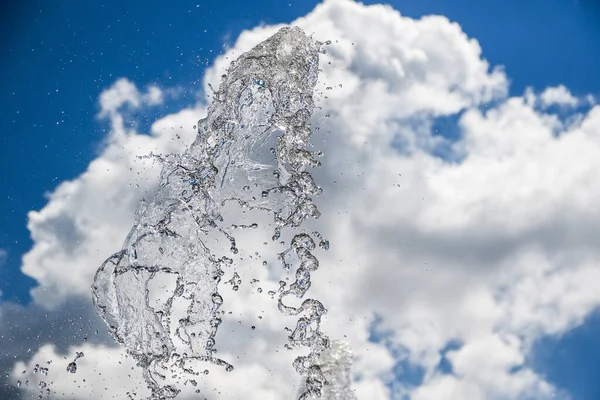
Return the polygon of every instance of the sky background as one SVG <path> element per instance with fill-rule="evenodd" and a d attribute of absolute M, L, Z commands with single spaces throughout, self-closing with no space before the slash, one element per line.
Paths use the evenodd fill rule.
<path fill-rule="evenodd" d="M 205 102 L 205 70 L 213 65 L 217 56 L 234 47 L 241 32 L 263 25 L 286 24 L 310 13 L 320 1 L 227 1 L 217 2 L 110 2 L 90 4 L 78 1 L 53 2 L 27 1 L 4 3 L 0 12 L 1 45 L 0 82 L 0 169 L 0 183 L 0 307 L 22 307 L 24 315 L 37 313 L 37 328 L 30 330 L 32 343 L 43 344 L 40 336 L 45 324 L 29 291 L 39 283 L 21 270 L 23 257 L 34 245 L 27 224 L 29 211 L 42 209 L 59 183 L 78 178 L 106 148 L 106 139 L 114 128 L 113 119 L 99 116 L 103 109 L 98 97 L 123 77 L 140 89 L 155 86 L 162 90 L 162 102 L 153 106 L 151 97 L 139 94 L 143 106 L 126 109 L 127 126 L 147 135 L 156 120 Z M 540 106 L 535 110 L 556 114 L 563 122 L 578 115 L 584 119 L 594 104 L 588 96 L 600 98 L 600 4 L 591 0 L 531 0 L 479 1 L 406 0 L 386 2 L 403 16 L 415 20 L 428 15 L 442 15 L 458 25 L 465 34 L 478 42 L 489 65 L 503 69 L 507 82 L 507 95 L 466 105 L 455 112 L 438 112 L 434 122 L 435 134 L 450 139 L 443 146 L 429 149 L 432 154 L 449 159 L 448 150 L 466 131 L 456 122 L 467 110 L 491 108 L 513 96 L 523 96 L 529 90 L 540 98 L 548 87 L 566 87 L 576 106 L 564 107 L 570 100 Z M 600 399 L 600 385 L 593 371 L 600 362 L 600 349 L 596 339 L 600 330 L 600 315 L 590 306 L 578 318 L 583 322 L 570 324 L 568 328 L 544 331 L 536 336 L 531 351 L 523 352 L 526 365 L 575 400 Z M 395 360 L 392 380 L 387 380 L 386 387 L 393 387 L 396 381 L 418 386 L 422 384 L 426 369 L 413 362 Z M 394 344 L 385 342 L 386 335 L 377 331 L 374 321 L 371 326 L 372 340 L 390 351 Z M 72 321 L 69 310 L 86 308 L 75 301 L 60 306 L 66 320 Z M 444 358 L 439 363 L 450 372 L 449 361 Z M 58 346 L 67 352 L 68 341 Z M 18 325 L 19 321 L 2 321 L 10 325 Z M 58 335 L 57 330 L 49 329 L 49 335 Z M 461 68 L 442 64 L 439 68 Z M 13 359 L 28 360 L 25 355 Z M 534 398 L 519 394 L 516 398 Z M 379 3 L 366 1 L 365 6 Z M 47 337 L 49 342 L 61 342 Z"/>

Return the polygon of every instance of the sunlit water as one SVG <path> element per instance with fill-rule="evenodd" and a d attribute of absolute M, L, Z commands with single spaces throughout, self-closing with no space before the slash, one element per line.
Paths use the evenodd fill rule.
<path fill-rule="evenodd" d="M 181 386 L 202 373 L 201 363 L 212 363 L 230 371 L 235 367 L 231 362 L 217 357 L 215 351 L 216 334 L 221 322 L 223 298 L 219 292 L 220 282 L 226 270 L 236 264 L 236 256 L 241 250 L 236 242 L 236 231 L 259 229 L 258 221 L 246 221 L 253 210 L 271 215 L 272 241 L 280 242 L 287 236 L 286 249 L 277 255 L 283 270 L 295 269 L 295 280 L 289 285 L 282 280 L 278 291 L 270 293 L 277 301 L 276 307 L 286 316 L 295 316 L 297 322 L 288 339 L 292 348 L 308 348 L 292 364 L 305 381 L 299 398 L 353 399 L 353 395 L 349 388 L 351 353 L 345 344 L 333 342 L 320 330 L 321 317 L 328 311 L 318 299 L 303 299 L 311 285 L 311 273 L 319 268 L 319 261 L 313 253 L 317 247 L 328 248 L 329 243 L 317 233 L 308 234 L 297 229 L 308 218 L 318 218 L 320 214 L 312 199 L 321 193 L 308 170 L 320 165 L 309 148 L 311 135 L 310 120 L 314 107 L 313 92 L 317 81 L 319 56 L 322 44 L 305 35 L 299 28 L 285 28 L 233 62 L 222 79 L 206 118 L 199 121 L 197 138 L 184 154 L 156 157 L 163 165 L 159 187 L 154 196 L 141 204 L 136 214 L 135 223 L 125 242 L 123 249 L 106 260 L 96 274 L 93 286 L 94 304 L 116 338 L 138 362 L 154 399 L 175 398 Z M 227 282 L 236 291 L 241 281 L 237 273 Z M 76 372 L 75 360 L 69 372 Z"/>

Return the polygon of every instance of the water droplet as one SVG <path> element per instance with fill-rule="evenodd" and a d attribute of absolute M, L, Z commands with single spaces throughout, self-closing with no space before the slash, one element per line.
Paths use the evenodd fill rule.
<path fill-rule="evenodd" d="M 229 372 L 233 371 L 234 367 L 232 365 L 228 365 L 226 368 L 226 371 Z"/>
<path fill-rule="evenodd" d="M 74 374 L 77 370 L 77 364 L 74 362 L 70 362 L 67 367 L 67 371 Z"/>

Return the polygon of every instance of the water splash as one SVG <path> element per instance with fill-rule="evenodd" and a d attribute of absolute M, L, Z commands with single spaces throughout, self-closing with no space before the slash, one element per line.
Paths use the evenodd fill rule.
<path fill-rule="evenodd" d="M 213 244 L 226 241 L 230 256 L 239 252 L 233 232 L 237 229 L 256 228 L 258 224 L 240 225 L 224 212 L 225 207 L 233 205 L 244 210 L 261 210 L 273 216 L 273 241 L 279 241 L 285 228 L 297 229 L 308 217 L 318 218 L 320 214 L 312 199 L 321 193 L 307 169 L 320 165 L 309 149 L 311 133 L 310 120 L 314 106 L 313 93 L 317 80 L 320 43 L 308 37 L 298 28 L 283 28 L 273 36 L 232 62 L 217 91 L 206 118 L 198 122 L 198 137 L 184 154 L 154 157 L 163 163 L 158 190 L 152 199 L 142 202 L 136 214 L 135 223 L 121 251 L 108 258 L 96 273 L 93 288 L 94 304 L 116 338 L 135 358 L 143 370 L 154 399 L 175 398 L 180 391 L 174 384 L 165 384 L 167 376 L 200 374 L 192 367 L 196 361 L 209 362 L 233 371 L 233 365 L 213 355 L 217 331 L 221 322 L 219 310 L 224 301 L 217 290 L 225 269 L 235 262 Z M 295 282 L 279 292 L 278 307 L 283 314 L 299 316 L 296 326 L 289 337 L 290 345 L 307 347 L 310 353 L 294 360 L 294 367 L 306 380 L 306 389 L 301 398 L 321 396 L 325 377 L 318 363 L 320 355 L 330 347 L 329 338 L 319 330 L 321 318 L 327 311 L 318 300 L 306 299 L 297 307 L 285 304 L 284 299 L 289 296 L 302 299 L 310 287 L 310 274 L 320 266 L 312 251 L 316 246 L 313 238 L 305 233 L 297 233 L 280 256 L 286 269 L 297 263 Z M 229 282 L 236 291 L 239 282 L 237 272 Z M 318 236 L 320 247 L 327 248 L 329 244 Z"/>
<path fill-rule="evenodd" d="M 326 383 L 323 387 L 321 398 L 323 400 L 356 400 L 357 398 L 351 387 L 352 357 L 352 352 L 349 343 L 342 341 L 332 341 L 329 349 L 323 352 L 319 357 L 317 363 L 320 367 Z M 306 392 L 306 388 L 302 387 L 299 394 L 302 395 Z"/>

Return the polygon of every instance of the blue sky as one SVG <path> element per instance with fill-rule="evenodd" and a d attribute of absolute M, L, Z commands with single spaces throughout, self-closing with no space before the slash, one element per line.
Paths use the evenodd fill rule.
<path fill-rule="evenodd" d="M 41 209 L 47 202 L 44 193 L 51 191 L 61 182 L 78 176 L 97 155 L 109 126 L 96 118 L 98 111 L 97 95 L 120 77 L 126 77 L 140 87 L 153 84 L 163 87 L 180 87 L 182 91 L 150 114 L 138 116 L 143 124 L 196 102 L 196 94 L 205 66 L 244 30 L 263 24 L 286 23 L 310 12 L 318 2 L 293 0 L 248 2 L 223 0 L 219 2 L 186 2 L 108 1 L 103 5 L 77 1 L 24 1 L 3 5 L 0 11 L 1 50 L 0 97 L 0 167 L 3 172 L 0 179 L 0 246 L 7 254 L 0 267 L 0 300 L 26 304 L 30 302 L 29 291 L 36 282 L 19 271 L 21 257 L 32 245 L 26 225 L 28 211 Z M 563 84 L 575 95 L 600 94 L 600 6 L 592 0 L 521 0 L 487 1 L 400 0 L 388 2 L 404 15 L 416 18 L 431 14 L 441 14 L 460 24 L 465 33 L 479 41 L 485 57 L 492 66 L 503 65 L 511 82 L 510 94 L 521 95 L 528 86 L 540 91 L 549 86 Z M 531 361 L 539 371 L 580 400 L 594 400 L 600 397 L 600 384 L 590 370 L 600 362 L 600 349 L 594 345 L 600 326 L 599 318 L 595 314 L 581 327 L 558 339 L 548 338 L 538 344 Z"/>

